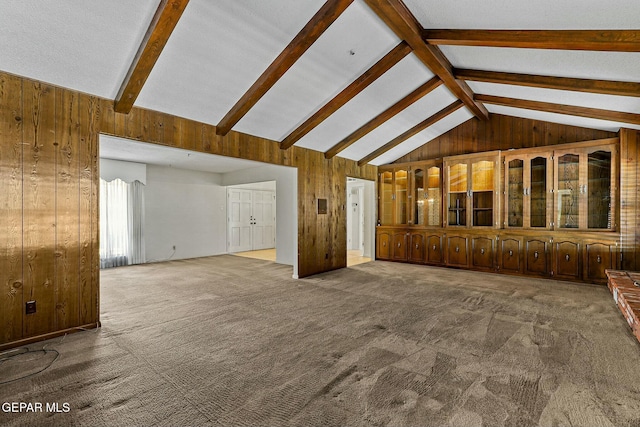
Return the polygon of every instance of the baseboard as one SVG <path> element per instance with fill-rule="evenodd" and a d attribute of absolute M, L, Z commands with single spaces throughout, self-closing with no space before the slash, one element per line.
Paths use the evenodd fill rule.
<path fill-rule="evenodd" d="M 0 351 L 13 348 L 18 347 L 24 346 L 35 342 L 42 341 L 64 335 L 76 332 L 79 332 L 85 329 L 94 329 L 101 326 L 100 322 L 97 322 L 78 326 L 45 334 L 35 336 L 7 343 L 0 344 Z"/>

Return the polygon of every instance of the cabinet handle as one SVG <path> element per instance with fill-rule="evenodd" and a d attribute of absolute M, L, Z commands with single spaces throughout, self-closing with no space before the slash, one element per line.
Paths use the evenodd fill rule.
<path fill-rule="evenodd" d="M 436 245 L 433 245 L 432 249 L 435 250 L 436 250 Z"/>
<path fill-rule="evenodd" d="M 456 253 L 460 252 L 459 251 L 459 247 L 456 247 L 455 250 Z"/>
<path fill-rule="evenodd" d="M 513 255 L 513 251 L 512 250 L 508 250 L 510 251 L 508 252 L 510 257 L 514 256 Z"/>
<path fill-rule="evenodd" d="M 398 248 L 402 247 L 401 246 L 401 243 L 398 243 Z"/>
<path fill-rule="evenodd" d="M 599 254 L 596 258 L 597 263 L 599 263 L 600 265 L 601 261 L 601 257 Z"/>
<path fill-rule="evenodd" d="M 386 247 L 386 242 L 383 242 L 383 247 Z"/>
<path fill-rule="evenodd" d="M 569 254 L 565 254 L 565 259 L 567 262 L 571 259 L 570 258 Z"/>
<path fill-rule="evenodd" d="M 481 248 L 480 253 L 483 254 L 485 253 L 485 249 L 483 248 Z"/>
<path fill-rule="evenodd" d="M 539 255 L 538 251 L 535 251 L 534 254 L 534 258 L 537 259 L 538 259 Z"/>
<path fill-rule="evenodd" d="M 416 249 L 419 249 L 419 245 L 417 243 L 416 245 Z"/>

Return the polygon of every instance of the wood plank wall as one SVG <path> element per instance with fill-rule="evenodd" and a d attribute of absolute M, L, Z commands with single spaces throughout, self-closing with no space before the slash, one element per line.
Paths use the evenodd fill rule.
<path fill-rule="evenodd" d="M 638 179 L 640 178 L 640 165 L 638 161 L 640 157 L 640 131 L 625 129 L 620 129 L 620 166 L 621 170 L 620 197 L 621 202 L 620 215 L 621 236 L 623 253 L 622 268 L 626 270 L 640 270 L 640 230 L 638 226 L 640 222 L 640 187 Z"/>
<path fill-rule="evenodd" d="M 277 142 L 232 131 L 225 137 L 218 136 L 213 126 L 158 112 L 134 108 L 129 115 L 114 113 L 112 101 L 0 72 L 0 298 L 0 349 L 19 345 L 39 337 L 51 336 L 79 326 L 96 325 L 99 321 L 98 145 L 100 133 L 168 146 L 298 168 L 298 252 L 299 276 L 303 277 L 346 266 L 346 176 L 376 180 L 377 168 L 373 166 L 358 167 L 356 162 L 337 157 L 327 161 L 322 153 L 296 147 L 281 151 Z M 316 209 L 318 197 L 328 199 L 328 214 L 319 216 Z M 37 308 L 36 314 L 25 315 L 25 302 L 35 299 Z"/>
<path fill-rule="evenodd" d="M 552 145 L 616 137 L 617 133 L 564 125 L 535 120 L 514 117 L 491 113 L 489 121 L 483 121 L 473 118 L 437 138 L 428 142 L 394 162 L 398 163 L 437 158 L 454 155 L 496 150 L 503 150 Z"/>

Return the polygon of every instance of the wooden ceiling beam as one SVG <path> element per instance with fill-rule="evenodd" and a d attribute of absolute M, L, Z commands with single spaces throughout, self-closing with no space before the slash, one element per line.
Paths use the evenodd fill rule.
<path fill-rule="evenodd" d="M 457 29 L 430 29 L 423 31 L 423 40 L 432 45 L 452 45 L 498 47 L 545 49 L 580 50 L 607 51 L 640 52 L 640 30 L 479 30 Z"/>
<path fill-rule="evenodd" d="M 558 77 L 523 74 L 463 69 L 454 69 L 454 76 L 459 79 L 475 81 L 543 88 L 613 95 L 640 97 L 640 83 L 589 79 Z"/>
<path fill-rule="evenodd" d="M 328 0 L 268 67 L 240 99 L 236 103 L 217 125 L 216 134 L 225 136 L 240 119 L 245 116 L 248 112 L 307 50 L 342 13 L 354 0 Z"/>
<path fill-rule="evenodd" d="M 189 1 L 185 0 L 162 0 L 159 5 L 123 82 L 119 90 L 114 103 L 114 110 L 119 113 L 129 114 L 145 83 Z"/>
<path fill-rule="evenodd" d="M 434 74 L 440 78 L 448 89 L 469 108 L 472 113 L 480 119 L 485 120 L 489 118 L 489 113 L 481 103 L 474 100 L 472 91 L 464 81 L 458 80 L 453 76 L 452 65 L 437 46 L 427 44 L 422 38 L 424 30 L 415 17 L 401 0 L 364 0 L 367 4 L 388 27 L 394 31 L 399 38 L 405 40 L 412 48 L 415 54 Z"/>
<path fill-rule="evenodd" d="M 325 158 L 330 159 L 382 124 L 420 99 L 441 85 L 442 81 L 437 77 L 433 77 L 392 106 L 372 119 L 364 125 L 325 152 Z"/>
<path fill-rule="evenodd" d="M 336 111 L 352 99 L 391 68 L 399 62 L 411 52 L 411 48 L 404 42 L 402 42 L 393 49 L 344 89 L 330 101 L 312 115 L 286 137 L 283 140 L 280 144 L 280 149 L 287 149 L 293 145 L 305 135 Z"/>
<path fill-rule="evenodd" d="M 640 114 L 631 113 L 568 105 L 526 100 L 488 95 L 481 94 L 477 94 L 476 98 L 484 103 L 533 110 L 597 119 L 640 125 Z"/>
<path fill-rule="evenodd" d="M 363 158 L 358 161 L 358 166 L 363 166 L 363 165 L 385 153 L 398 145 L 449 115 L 464 106 L 464 104 L 461 100 L 457 100 L 448 106 L 403 133 Z"/>

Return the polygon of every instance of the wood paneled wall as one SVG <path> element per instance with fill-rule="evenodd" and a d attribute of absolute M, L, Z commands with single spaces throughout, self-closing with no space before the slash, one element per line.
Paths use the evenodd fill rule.
<path fill-rule="evenodd" d="M 496 114 L 491 114 L 489 121 L 483 121 L 473 118 L 435 139 L 428 142 L 394 162 L 398 163 L 437 158 L 454 155 L 497 150 L 503 150 L 551 145 L 617 137 L 616 133 L 539 121 Z"/>
<path fill-rule="evenodd" d="M 346 266 L 346 176 L 375 180 L 378 168 L 371 166 L 358 167 L 356 162 L 337 157 L 327 161 L 321 153 L 294 146 L 286 151 L 280 150 L 277 142 L 236 132 L 220 137 L 213 126 L 162 113 L 135 108 L 127 115 L 115 113 L 111 101 L 0 72 L 0 261 L 0 348 L 10 347 L 41 337 L 54 335 L 79 326 L 95 326 L 99 321 L 98 145 L 100 133 L 168 146 L 298 168 L 298 275 L 302 277 Z M 328 214 L 317 215 L 317 198 L 328 198 Z M 25 315 L 25 301 L 36 300 L 36 314 Z"/>
<path fill-rule="evenodd" d="M 622 264 L 622 269 L 640 271 L 640 198 L 639 194 L 640 190 L 639 180 L 640 176 L 640 131 L 625 129 L 620 129 L 620 167 L 621 171 L 620 194 L 621 205 L 620 210 L 620 227 L 623 253 Z"/>

